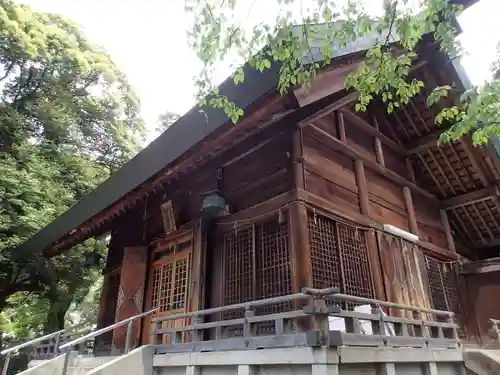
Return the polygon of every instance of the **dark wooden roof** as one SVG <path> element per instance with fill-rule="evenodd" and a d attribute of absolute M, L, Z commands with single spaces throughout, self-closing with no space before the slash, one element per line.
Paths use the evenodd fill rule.
<path fill-rule="evenodd" d="M 222 111 L 211 108 L 206 109 L 209 122 L 196 106 L 182 117 L 155 140 L 93 191 L 27 241 L 20 245 L 19 251 L 37 251 L 42 250 L 73 230 L 87 220 L 93 217 L 150 178 L 154 176 L 206 138 L 210 134 L 222 130 L 221 127 L 229 121 Z M 261 73 L 246 67 L 245 76 L 245 83 L 235 86 L 229 77 L 220 87 L 219 91 L 242 108 L 248 108 L 253 103 L 276 87 L 279 66 Z"/>

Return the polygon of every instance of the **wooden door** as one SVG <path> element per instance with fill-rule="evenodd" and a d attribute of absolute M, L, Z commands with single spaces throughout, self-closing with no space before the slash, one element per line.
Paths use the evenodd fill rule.
<path fill-rule="evenodd" d="M 379 242 L 386 293 L 388 301 L 418 307 L 427 308 L 431 308 L 430 297 L 428 291 L 423 253 L 417 245 L 408 242 L 398 237 L 386 234 L 379 234 Z M 405 315 L 409 318 L 414 318 L 407 312 L 403 314 L 401 310 L 391 309 L 390 314 L 399 316 Z"/>
<path fill-rule="evenodd" d="M 143 332 L 143 343 L 151 343 L 151 334 L 155 325 L 151 322 L 151 318 L 160 317 L 182 313 L 190 311 L 189 300 L 190 289 L 189 284 L 191 269 L 191 262 L 193 247 L 193 237 L 192 230 L 172 236 L 157 243 L 153 250 L 148 283 L 148 309 L 159 308 L 159 312 L 152 315 L 150 319 L 145 320 Z M 183 326 L 190 323 L 187 319 L 177 319 L 163 321 L 162 328 L 170 328 Z M 157 340 L 158 344 L 165 343 L 170 343 L 170 335 L 163 335 L 163 341 Z"/>

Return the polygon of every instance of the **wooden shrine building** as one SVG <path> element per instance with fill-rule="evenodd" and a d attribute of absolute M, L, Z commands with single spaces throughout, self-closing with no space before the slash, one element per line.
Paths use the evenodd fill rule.
<path fill-rule="evenodd" d="M 308 90 L 298 88 L 283 96 L 277 92 L 278 66 L 261 74 L 247 67 L 245 82 L 235 87 L 230 79 L 221 85 L 221 92 L 245 110 L 245 117 L 235 126 L 218 110 L 207 109 L 208 123 L 195 107 L 92 193 L 21 246 L 34 251 L 44 249 L 47 255 L 57 254 L 90 237 L 110 234 L 98 325 L 102 327 L 151 308 L 159 308 L 158 316 L 289 294 L 309 285 L 316 288 L 338 286 L 343 293 L 457 312 L 469 337 L 484 337 L 487 317 L 500 318 L 500 310 L 490 309 L 488 316 L 478 312 L 491 294 L 471 291 L 478 283 L 471 274 L 461 276 L 459 263 L 496 256 L 500 242 L 500 220 L 498 188 L 500 164 L 495 147 L 475 149 L 468 138 L 454 144 L 436 145 L 440 131 L 434 123 L 435 111 L 426 105 L 426 94 L 437 84 L 467 85 L 460 67 L 442 56 L 433 42 L 423 43 L 411 74 L 427 85 L 406 107 L 389 115 L 381 103 L 375 102 L 366 113 L 355 113 L 356 94 L 344 91 L 344 78 L 363 59 L 363 48 L 353 44 L 339 51 L 329 67 L 321 72 Z M 135 326 L 135 345 L 150 342 L 150 318 Z M 102 339 L 101 345 L 123 346 L 125 331 L 118 331 Z M 489 290 L 499 288 L 500 278 L 490 277 Z"/>

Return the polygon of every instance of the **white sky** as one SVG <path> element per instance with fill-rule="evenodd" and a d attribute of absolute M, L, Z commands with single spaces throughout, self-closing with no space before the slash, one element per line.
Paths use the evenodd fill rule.
<path fill-rule="evenodd" d="M 182 114 L 191 108 L 195 91 L 192 80 L 198 66 L 195 55 L 190 51 L 186 41 L 186 30 L 187 18 L 184 14 L 184 0 L 22 0 L 38 10 L 63 14 L 82 26 L 88 38 L 94 43 L 104 46 L 120 69 L 128 76 L 129 81 L 135 88 L 141 100 L 143 116 L 149 128 L 153 131 L 158 116 L 166 110 Z M 481 0 L 469 9 L 459 19 L 464 32 L 462 37 L 463 44 L 468 54 L 462 62 L 473 83 L 479 83 L 488 78 L 490 65 L 494 58 L 496 44 L 500 39 L 500 30 L 498 18 L 500 14 L 500 0 Z M 253 8 L 253 13 L 262 14 L 267 18 L 271 12 L 266 8 L 271 2 L 261 1 L 261 5 L 257 9 Z"/>

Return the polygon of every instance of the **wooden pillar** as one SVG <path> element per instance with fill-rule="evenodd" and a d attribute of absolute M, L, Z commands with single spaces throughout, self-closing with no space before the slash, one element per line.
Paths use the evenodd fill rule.
<path fill-rule="evenodd" d="M 343 115 L 341 112 L 337 111 L 338 121 L 338 129 L 339 139 L 342 141 L 340 142 L 346 143 L 346 136 L 345 123 Z"/>
<path fill-rule="evenodd" d="M 375 232 L 371 230 L 367 234 L 367 247 L 375 295 L 377 299 L 385 300 L 386 298 L 381 270 L 379 250 Z M 369 218 L 371 217 L 368 191 L 366 182 L 366 178 L 363 161 L 357 159 L 354 166 L 355 168 L 355 176 L 358 189 L 360 210 L 361 214 L 365 215 Z"/>
<path fill-rule="evenodd" d="M 311 255 L 311 251 L 309 239 L 308 218 L 308 213 L 305 204 L 301 202 L 294 202 L 290 204 L 288 213 L 289 227 L 289 242 L 291 255 L 292 277 L 292 285 L 294 294 L 300 292 L 302 287 L 313 287 Z M 312 321 L 306 318 L 298 321 L 301 329 L 306 330 L 312 328 Z M 308 303 L 305 301 L 300 301 L 296 307 L 302 308 Z"/>
<path fill-rule="evenodd" d="M 98 315 L 97 328 L 103 328 L 105 324 L 104 319 L 106 312 L 108 302 L 107 299 L 109 287 L 109 275 L 104 275 L 103 280 L 100 297 L 99 304 L 99 310 Z"/>
<path fill-rule="evenodd" d="M 300 202 L 292 202 L 289 207 L 290 247 L 291 245 L 292 275 L 292 281 L 294 292 L 300 292 L 302 287 L 312 287 L 313 284 L 312 279 L 311 252 L 309 240 L 308 219 L 307 209 L 304 203 Z"/>
<path fill-rule="evenodd" d="M 406 157 L 405 160 L 406 167 L 409 178 L 412 183 L 416 183 L 416 180 L 412 162 L 410 157 Z"/>
<path fill-rule="evenodd" d="M 418 236 L 419 234 L 418 225 L 416 217 L 410 189 L 409 187 L 403 187 L 404 200 L 408 215 L 408 217 L 410 232 Z"/>
<path fill-rule="evenodd" d="M 302 133 L 302 129 L 298 129 L 293 133 L 292 148 L 292 165 L 293 183 L 295 188 L 305 189 L 305 181 L 303 163 Z"/>
<path fill-rule="evenodd" d="M 379 137 L 375 137 L 375 142 L 374 140 L 375 146 L 375 153 L 376 151 L 377 162 L 384 167 L 385 167 L 385 161 L 384 157 L 382 144 L 380 139 Z M 372 115 L 371 117 L 372 119 L 373 124 L 376 130 L 379 130 L 379 126 L 378 121 L 376 117 Z"/>
<path fill-rule="evenodd" d="M 116 316 L 115 321 L 117 322 L 142 312 L 143 306 L 144 291 L 147 267 L 147 247 L 143 246 L 125 247 L 124 252 L 121 271 L 120 284 L 117 301 Z M 127 325 L 126 325 L 115 330 L 113 334 L 113 348 L 119 350 L 124 350 L 127 331 Z M 140 327 L 141 321 L 137 319 L 133 325 L 133 331 L 131 345 L 132 348 L 139 344 Z"/>
<path fill-rule="evenodd" d="M 441 209 L 440 212 L 441 218 L 441 222 L 444 229 L 447 245 L 448 249 L 453 251 L 456 252 L 454 239 L 452 234 L 450 225 L 447 213 L 444 209 Z"/>
<path fill-rule="evenodd" d="M 355 176 L 358 189 L 359 197 L 360 213 L 370 218 L 370 212 L 369 199 L 366 181 L 366 177 L 365 173 L 364 164 L 362 160 L 355 160 Z"/>

